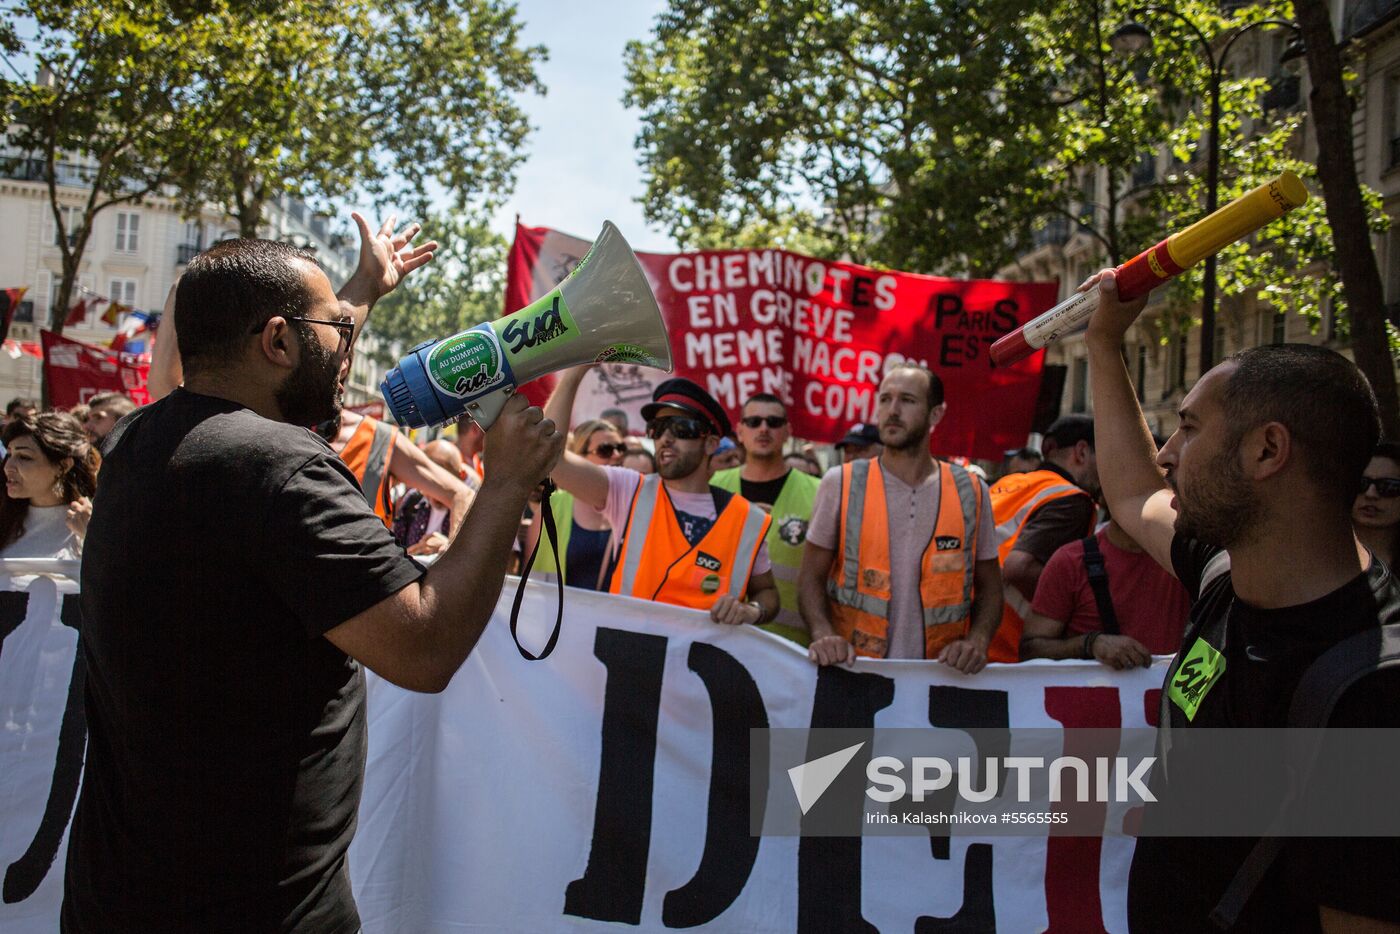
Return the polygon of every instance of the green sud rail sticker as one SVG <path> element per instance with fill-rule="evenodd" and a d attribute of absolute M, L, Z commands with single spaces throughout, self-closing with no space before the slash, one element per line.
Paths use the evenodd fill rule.
<path fill-rule="evenodd" d="M 659 361 L 645 349 L 636 344 L 616 344 L 606 348 L 595 357 L 595 362 L 623 364 L 632 363 L 650 366 L 659 366 Z"/>
<path fill-rule="evenodd" d="M 426 368 L 430 378 L 443 393 L 462 398 L 470 398 L 481 395 L 506 381 L 506 372 L 502 364 L 502 354 L 494 333 L 484 328 L 475 328 L 441 342 L 429 352 Z"/>
<path fill-rule="evenodd" d="M 1169 698 L 1185 713 L 1189 721 L 1194 719 L 1202 699 L 1224 673 L 1227 661 L 1218 651 L 1203 639 L 1198 638 L 1174 674 L 1168 693 Z"/>
<path fill-rule="evenodd" d="M 579 330 L 570 313 L 560 290 L 556 288 L 542 298 L 509 316 L 492 323 L 492 327 L 496 332 L 509 357 L 513 367 L 545 352 L 558 349 L 560 345 L 571 342 L 579 336 Z"/>

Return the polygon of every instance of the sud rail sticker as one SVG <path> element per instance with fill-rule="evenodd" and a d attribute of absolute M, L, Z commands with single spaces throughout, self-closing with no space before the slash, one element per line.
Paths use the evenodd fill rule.
<path fill-rule="evenodd" d="M 500 345 L 494 331 L 488 326 L 480 326 L 443 341 L 433 348 L 428 355 L 426 368 L 430 378 L 441 392 L 460 398 L 473 398 L 493 390 L 509 380 L 509 369 L 504 363 Z"/>

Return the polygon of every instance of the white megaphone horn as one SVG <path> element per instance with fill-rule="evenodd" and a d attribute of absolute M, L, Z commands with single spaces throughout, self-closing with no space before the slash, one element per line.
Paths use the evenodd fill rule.
<path fill-rule="evenodd" d="M 437 426 L 466 414 L 485 430 L 492 425 L 515 388 L 544 374 L 586 363 L 603 362 L 639 364 L 671 372 L 672 364 L 670 340 L 657 303 L 639 261 L 615 225 L 608 221 L 584 258 L 561 283 L 544 296 L 510 315 L 413 348 L 385 378 L 380 388 L 397 423 L 410 427 Z"/>

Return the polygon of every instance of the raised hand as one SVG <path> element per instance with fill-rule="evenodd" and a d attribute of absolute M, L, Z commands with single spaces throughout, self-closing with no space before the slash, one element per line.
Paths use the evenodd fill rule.
<path fill-rule="evenodd" d="M 359 264 L 351 279 L 374 300 L 385 296 L 401 283 L 408 274 L 430 262 L 438 245 L 434 240 L 415 246 L 411 243 L 421 230 L 421 224 L 412 223 L 396 233 L 394 227 L 397 217 L 391 214 L 377 231 L 372 231 L 366 219 L 359 212 L 351 212 L 360 234 Z"/>

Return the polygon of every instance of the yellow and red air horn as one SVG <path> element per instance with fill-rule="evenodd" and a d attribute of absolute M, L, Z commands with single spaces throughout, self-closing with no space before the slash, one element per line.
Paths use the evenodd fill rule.
<path fill-rule="evenodd" d="M 1232 201 L 1191 226 L 1169 237 L 1116 268 L 1119 297 L 1126 300 L 1138 297 L 1226 246 L 1252 233 L 1308 200 L 1308 192 L 1299 178 L 1291 172 L 1285 172 L 1269 182 Z M 990 349 L 990 357 L 997 366 L 1010 366 L 1086 324 L 1098 304 L 1097 288 L 1077 294 L 996 341 Z"/>

